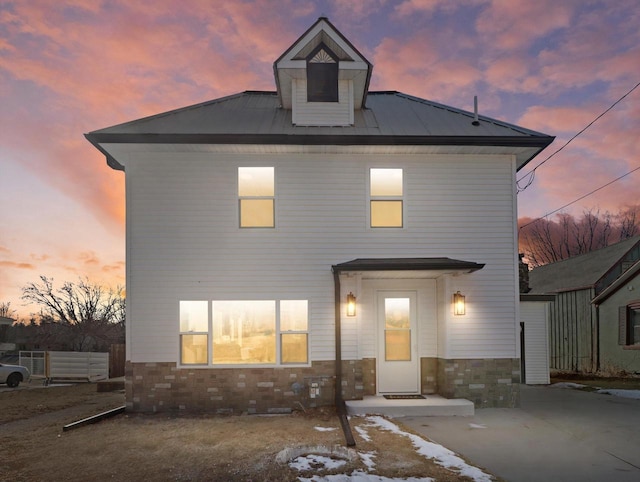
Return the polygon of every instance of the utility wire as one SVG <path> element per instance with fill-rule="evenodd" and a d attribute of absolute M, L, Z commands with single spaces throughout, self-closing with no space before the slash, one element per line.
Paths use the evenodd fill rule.
<path fill-rule="evenodd" d="M 619 103 L 629 95 L 637 88 L 640 86 L 640 81 L 632 88 L 586 126 L 572 137 L 568 141 L 529 171 L 529 172 L 516 181 L 517 189 L 518 193 L 523 191 L 529 187 L 533 182 L 535 178 L 535 171 L 563 149 L 576 138 L 584 132 Z M 519 183 L 527 177 L 530 177 L 524 187 L 520 187 Z"/>
<path fill-rule="evenodd" d="M 555 210 L 533 220 L 519 227 L 521 229 L 553 214 L 583 199 L 608 186 L 614 183 L 631 174 L 636 171 L 640 170 L 640 165 L 638 167 L 609 182 L 599 187 L 567 204 Z"/>

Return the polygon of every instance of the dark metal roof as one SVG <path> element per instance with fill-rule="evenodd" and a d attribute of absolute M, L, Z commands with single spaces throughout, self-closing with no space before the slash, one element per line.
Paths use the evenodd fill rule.
<path fill-rule="evenodd" d="M 606 247 L 584 254 L 546 265 L 533 269 L 529 274 L 529 285 L 531 289 L 530 293 L 550 293 L 592 288 L 602 278 L 629 252 L 640 244 L 640 235 Z"/>
<path fill-rule="evenodd" d="M 603 303 L 607 299 L 623 287 L 629 286 L 630 281 L 640 276 L 640 261 L 636 261 L 635 263 L 612 283 L 604 289 L 592 300 L 592 304 L 598 305 Z"/>
<path fill-rule="evenodd" d="M 171 111 L 91 132 L 88 136 L 108 142 L 128 142 L 125 136 L 144 135 L 153 143 L 155 136 L 178 135 L 224 136 L 237 135 L 248 136 L 265 135 L 359 137 L 363 139 L 371 137 L 400 137 L 491 138 L 495 139 L 510 138 L 521 139 L 532 138 L 536 145 L 545 145 L 554 140 L 551 136 L 479 115 L 480 126 L 471 125 L 475 114 L 398 92 L 369 92 L 370 103 L 367 109 L 356 110 L 354 125 L 334 127 L 326 126 L 297 126 L 292 124 L 292 114 L 290 110 L 279 108 L 278 99 L 276 92 L 248 91 L 242 93 Z"/>
<path fill-rule="evenodd" d="M 471 272 L 482 269 L 485 265 L 473 262 L 459 260 L 444 257 L 440 258 L 361 258 L 335 265 L 331 268 L 336 272 L 359 271 L 419 271 L 442 270 L 451 270 Z"/>
<path fill-rule="evenodd" d="M 355 110 L 353 126 L 299 126 L 292 124 L 292 111 L 280 108 L 277 94 L 273 92 L 246 91 L 245 92 L 94 131 L 84 136 L 109 158 L 103 144 L 114 143 L 182 144 L 254 144 L 366 146 L 375 145 L 406 146 L 478 146 L 505 147 L 517 150 L 519 169 L 553 141 L 554 137 L 480 115 L 478 126 L 473 125 L 473 113 L 393 91 L 389 92 L 369 92 L 367 109 Z"/>

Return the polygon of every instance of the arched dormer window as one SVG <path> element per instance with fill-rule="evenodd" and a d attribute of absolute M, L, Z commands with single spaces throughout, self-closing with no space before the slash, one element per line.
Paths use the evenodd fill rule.
<path fill-rule="evenodd" d="M 338 57 L 322 43 L 312 51 L 312 52 L 307 58 L 307 102 L 338 102 Z"/>

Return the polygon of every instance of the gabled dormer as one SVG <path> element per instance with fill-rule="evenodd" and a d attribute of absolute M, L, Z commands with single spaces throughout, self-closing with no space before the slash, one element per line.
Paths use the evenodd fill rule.
<path fill-rule="evenodd" d="M 307 126 L 345 126 L 352 125 L 354 121 L 354 111 L 364 107 L 371 74 L 372 66 L 342 34 L 326 18 L 322 17 L 275 61 L 274 67 L 277 89 L 282 108 L 292 110 L 292 121 L 294 125 Z"/>

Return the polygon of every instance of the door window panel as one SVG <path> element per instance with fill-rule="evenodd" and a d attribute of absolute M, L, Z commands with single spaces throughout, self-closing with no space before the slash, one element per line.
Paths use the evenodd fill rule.
<path fill-rule="evenodd" d="M 385 361 L 407 361 L 411 360 L 411 333 L 410 310 L 410 298 L 385 298 Z"/>

